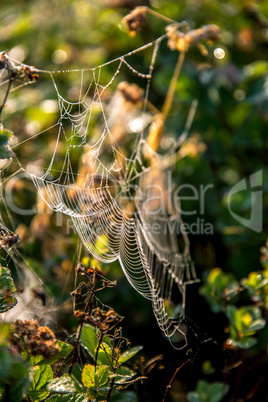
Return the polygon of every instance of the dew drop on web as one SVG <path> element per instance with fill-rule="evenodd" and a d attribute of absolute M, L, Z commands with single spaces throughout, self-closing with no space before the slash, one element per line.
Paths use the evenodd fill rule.
<path fill-rule="evenodd" d="M 119 172 L 121 169 L 121 167 L 117 160 L 116 159 L 111 168 L 111 170 L 115 172 Z"/>

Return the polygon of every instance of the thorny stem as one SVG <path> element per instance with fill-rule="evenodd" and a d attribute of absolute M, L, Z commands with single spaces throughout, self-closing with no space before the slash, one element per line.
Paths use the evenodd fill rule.
<path fill-rule="evenodd" d="M 180 367 L 177 367 L 175 372 L 170 381 L 167 387 L 166 388 L 165 394 L 163 399 L 162 402 L 165 402 L 167 396 L 170 389 L 171 389 L 173 382 L 174 381 L 177 374 L 183 366 L 187 363 L 188 363 L 189 359 L 187 360 L 183 363 L 182 363 Z"/>
<path fill-rule="evenodd" d="M 174 72 L 171 80 L 167 94 L 162 108 L 163 119 L 166 120 L 168 113 L 169 113 L 172 102 L 176 88 L 176 86 L 181 70 L 185 57 L 185 52 L 180 52 Z"/>
<path fill-rule="evenodd" d="M 80 320 L 79 326 L 77 332 L 76 343 L 73 354 L 71 362 L 69 367 L 68 374 L 70 375 L 74 364 L 76 360 L 80 343 L 80 340 L 83 326 L 84 322 L 84 318 L 82 317 Z M 89 307 L 93 296 L 95 292 L 94 291 L 96 275 L 96 271 L 94 271 L 93 276 L 92 283 L 92 287 L 91 292 L 88 299 L 84 309 L 84 313 L 86 313 Z"/>

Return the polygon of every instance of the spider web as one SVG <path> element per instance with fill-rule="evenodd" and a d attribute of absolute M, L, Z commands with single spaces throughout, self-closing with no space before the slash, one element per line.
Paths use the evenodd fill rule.
<path fill-rule="evenodd" d="M 93 257 L 104 263 L 108 263 L 118 260 L 129 283 L 144 297 L 152 302 L 153 311 L 159 326 L 166 336 L 170 337 L 177 331 L 181 332 L 180 325 L 185 315 L 185 303 L 186 285 L 194 282 L 196 278 L 194 267 L 190 255 L 188 239 L 182 228 L 183 223 L 179 210 L 175 208 L 170 180 L 171 170 L 169 162 L 170 153 L 162 156 L 149 149 L 154 158 L 149 160 L 145 156 L 148 150 L 146 139 L 149 124 L 153 121 L 154 116 L 150 109 L 149 94 L 151 79 L 159 47 L 165 35 L 155 41 L 107 63 L 92 69 L 57 71 L 35 70 L 42 77 L 49 77 L 56 93 L 58 118 L 57 122 L 50 127 L 34 134 L 14 146 L 22 148 L 28 140 L 42 142 L 45 155 L 50 151 L 45 144 L 49 142 L 49 138 L 54 138 L 54 148 L 48 164 L 35 155 L 29 155 L 30 160 L 27 165 L 17 159 L 20 171 L 26 172 L 31 178 L 39 195 L 52 211 L 60 212 L 71 218 L 75 228 L 84 246 Z M 77 84 L 75 93 L 64 96 L 64 88 L 60 87 L 60 74 L 73 74 Z M 134 83 L 118 82 L 122 69 L 127 70 L 134 82 L 139 81 L 139 87 Z M 142 65 L 148 64 L 147 71 L 142 71 L 143 67 L 133 67 L 134 58 L 137 54 L 142 60 Z M 107 65 L 112 73 L 107 73 L 106 69 Z"/>

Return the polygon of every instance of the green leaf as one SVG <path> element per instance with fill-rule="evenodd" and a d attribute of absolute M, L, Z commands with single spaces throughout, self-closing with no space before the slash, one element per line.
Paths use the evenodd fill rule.
<path fill-rule="evenodd" d="M 2 289 L 8 288 L 13 292 L 15 292 L 15 286 L 9 269 L 1 266 L 0 269 L 0 288 L 4 288 Z"/>
<path fill-rule="evenodd" d="M 113 394 L 112 401 L 115 402 L 135 402 L 137 401 L 137 397 L 135 393 L 131 391 L 122 392 L 121 390 L 119 391 L 114 391 L 114 396 Z"/>
<path fill-rule="evenodd" d="M 0 313 L 3 313 L 9 310 L 14 307 L 17 303 L 17 299 L 15 298 L 13 294 L 15 291 L 15 287 L 14 282 L 11 276 L 10 271 L 9 269 L 4 267 L 0 267 Z"/>
<path fill-rule="evenodd" d="M 232 340 L 232 345 L 239 348 L 244 349 L 248 349 L 257 344 L 257 339 L 252 337 L 247 336 L 237 340 Z"/>
<path fill-rule="evenodd" d="M 30 356 L 29 362 L 32 367 L 39 365 L 40 366 L 43 359 L 43 356 L 41 355 L 37 355 L 33 356 L 34 355 Z M 27 355 L 25 352 L 24 358 L 27 359 Z"/>
<path fill-rule="evenodd" d="M 262 329 L 265 325 L 265 320 L 262 318 L 261 311 L 258 307 L 253 306 L 249 306 L 238 308 L 234 306 L 228 305 L 226 311 L 227 316 L 232 324 L 237 330 L 237 331 L 241 332 L 245 334 L 250 334 L 248 333 L 254 334 L 258 330 Z"/>
<path fill-rule="evenodd" d="M 73 393 L 77 392 L 77 389 L 75 383 L 71 377 L 67 374 L 66 374 L 62 376 L 63 377 L 53 379 L 49 382 L 47 388 L 50 392 L 63 394 L 64 393 Z"/>
<path fill-rule="evenodd" d="M 122 353 L 118 361 L 120 363 L 124 363 L 130 359 L 138 353 L 143 347 L 144 346 L 136 346 Z"/>
<path fill-rule="evenodd" d="M 108 366 L 97 366 L 97 370 L 93 365 L 86 364 L 83 369 L 82 374 L 82 381 L 84 386 L 89 389 L 102 387 L 103 386 L 108 382 L 109 377 L 109 373 Z"/>
<path fill-rule="evenodd" d="M 6 344 L 6 341 L 9 335 L 11 330 L 10 328 L 10 324 L 8 323 L 6 323 L 0 322 L 0 345 L 5 344 Z"/>
<path fill-rule="evenodd" d="M 229 386 L 226 384 L 218 382 L 215 382 L 211 384 L 209 389 L 210 393 L 210 402 L 220 402 L 225 395 L 228 391 L 229 390 Z"/>
<path fill-rule="evenodd" d="M 268 66 L 268 62 L 264 60 L 257 60 L 246 66 L 243 69 L 244 74 L 246 78 L 255 79 L 267 73 Z"/>
<path fill-rule="evenodd" d="M 54 395 L 45 400 L 48 402 L 88 402 L 88 398 L 87 398 L 86 394 L 78 394 L 71 396 L 73 395 L 67 394 L 69 395 Z"/>
<path fill-rule="evenodd" d="M 89 353 L 92 357 L 94 360 L 95 356 L 95 352 L 98 342 L 94 327 L 90 325 L 86 325 L 86 323 L 83 327 L 81 334 L 81 342 L 82 346 L 86 348 Z"/>
<path fill-rule="evenodd" d="M 236 326 L 236 320 L 235 315 L 236 311 L 236 307 L 232 305 L 228 305 L 226 309 L 226 314 L 228 318 L 233 325 L 235 328 Z"/>
<path fill-rule="evenodd" d="M 8 142 L 13 135 L 14 134 L 11 130 L 3 129 L 5 128 L 0 128 L 0 147 L 4 146 L 8 144 Z"/>
<path fill-rule="evenodd" d="M 193 392 L 188 392 L 187 394 L 187 398 L 189 402 L 220 402 L 224 396 L 225 396 L 228 391 L 229 387 L 228 385 L 220 382 L 208 383 L 207 381 L 203 380 L 199 380 L 197 384 L 196 390 Z"/>
<path fill-rule="evenodd" d="M 12 401 L 19 401 L 24 400 L 24 397 L 27 392 L 30 385 L 30 380 L 27 376 L 27 375 L 22 378 L 16 378 L 13 384 L 12 385 L 9 396 L 9 400 Z"/>
<path fill-rule="evenodd" d="M 135 372 L 127 367 L 123 366 L 120 366 L 116 371 L 115 378 L 115 382 L 120 384 L 128 381 L 133 378 L 136 374 Z M 114 375 L 110 376 L 113 377 L 113 376 Z"/>
<path fill-rule="evenodd" d="M 94 388 L 95 386 L 95 369 L 94 365 L 86 364 L 83 369 L 82 374 L 82 379 L 83 385 L 87 388 Z"/>
<path fill-rule="evenodd" d="M 2 159 L 13 158 L 15 155 L 8 144 L 8 143 L 10 139 L 13 135 L 13 132 L 5 129 L 0 125 L 0 159 Z"/>
<path fill-rule="evenodd" d="M 9 146 L 6 146 L 2 147 L 1 145 L 0 150 L 0 159 L 7 159 L 12 158 L 16 155 L 15 154 L 11 149 Z"/>
<path fill-rule="evenodd" d="M 103 341 L 98 352 L 98 354 L 97 363 L 100 365 L 106 365 L 111 366 L 112 348 Z"/>
<path fill-rule="evenodd" d="M 43 359 L 43 356 L 39 364 L 44 365 L 50 365 L 57 361 L 61 358 L 65 358 L 66 357 L 72 352 L 73 348 L 74 347 L 62 341 L 57 341 L 56 344 L 57 345 L 59 346 L 60 350 L 58 354 L 48 359 Z"/>
<path fill-rule="evenodd" d="M 1 385 L 9 383 L 10 384 L 8 398 L 9 401 L 21 401 L 24 395 L 27 391 L 30 385 L 29 372 L 29 364 L 22 359 L 18 354 L 14 354 L 6 345 L 0 345 L 0 389 Z"/>
<path fill-rule="evenodd" d="M 95 382 L 97 386 L 97 387 L 101 387 L 105 385 L 108 381 L 109 377 L 108 376 L 109 373 L 108 366 L 104 365 L 106 366 L 102 366 L 98 367 L 98 368 L 95 375 Z"/>
<path fill-rule="evenodd" d="M 7 347 L 3 345 L 3 346 L 0 347 L 0 376 L 1 382 L 8 378 L 11 367 L 12 362 L 11 361 L 11 357 L 9 351 Z"/>
<path fill-rule="evenodd" d="M 50 366 L 46 366 L 42 365 L 41 366 L 37 366 L 32 370 L 33 376 L 33 380 L 29 390 L 29 394 L 31 398 L 35 401 L 41 401 L 46 398 L 49 394 L 47 390 L 46 386 L 49 381 L 53 379 L 53 374 L 52 370 Z"/>
<path fill-rule="evenodd" d="M 266 326 L 266 321 L 263 319 L 257 319 L 255 320 L 254 320 L 250 326 L 250 331 L 254 331 L 254 332 L 259 330 L 263 328 L 264 328 L 265 324 Z"/>
<path fill-rule="evenodd" d="M 232 274 L 227 274 L 222 271 L 221 268 L 213 268 L 209 273 L 205 279 L 204 277 L 204 285 L 200 289 L 200 294 L 204 296 L 210 305 L 213 312 L 217 313 L 223 310 L 226 304 L 226 302 L 233 298 L 238 293 L 240 284 L 236 280 Z"/>
<path fill-rule="evenodd" d="M 201 402 L 202 400 L 201 401 L 200 397 L 197 392 L 190 391 L 192 392 L 188 392 L 187 395 L 187 400 L 190 402 Z"/>
<path fill-rule="evenodd" d="M 72 351 L 73 350 L 73 346 L 62 341 L 57 341 L 56 344 L 60 347 L 60 351 L 58 357 L 61 358 L 67 357 Z"/>
<path fill-rule="evenodd" d="M 5 297 L 0 297 L 0 313 L 3 313 L 9 310 L 14 307 L 17 303 L 17 299 L 13 296 L 3 296 Z"/>
<path fill-rule="evenodd" d="M 110 336 L 105 336 L 102 338 L 102 342 L 103 342 L 109 346 L 111 349 L 112 347 L 112 343 L 110 338 L 108 337 Z"/>

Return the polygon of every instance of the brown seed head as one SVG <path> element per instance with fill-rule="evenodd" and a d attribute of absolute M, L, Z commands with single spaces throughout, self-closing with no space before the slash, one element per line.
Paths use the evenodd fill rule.
<path fill-rule="evenodd" d="M 141 29 L 144 24 L 147 10 L 145 6 L 139 6 L 141 7 L 137 7 L 131 12 L 122 19 L 123 24 L 124 24 L 129 32 L 130 36 L 134 37 L 139 30 Z"/>

